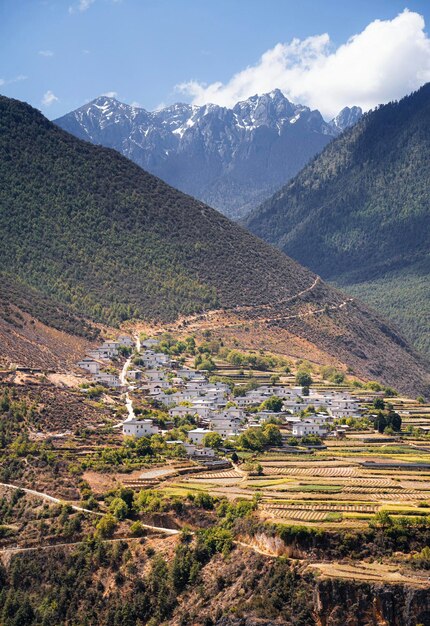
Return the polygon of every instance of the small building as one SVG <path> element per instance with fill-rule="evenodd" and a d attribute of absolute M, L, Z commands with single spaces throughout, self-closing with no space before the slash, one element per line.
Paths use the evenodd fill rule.
<path fill-rule="evenodd" d="M 202 428 L 196 428 L 189 431 L 188 432 L 188 437 L 192 443 L 196 444 L 197 445 L 202 445 L 204 440 L 204 437 L 208 434 L 215 432 L 213 431 L 208 429 Z"/>
<path fill-rule="evenodd" d="M 184 417 L 188 415 L 192 415 L 191 416 L 195 415 L 195 412 L 193 408 L 188 406 L 176 406 L 169 409 L 169 417 Z"/>
<path fill-rule="evenodd" d="M 142 371 L 140 370 L 127 370 L 127 378 L 134 380 L 140 380 L 142 376 Z"/>
<path fill-rule="evenodd" d="M 298 422 L 293 423 L 292 428 L 292 436 L 303 437 L 309 435 L 324 436 L 327 432 L 326 428 L 309 420 Z"/>
<path fill-rule="evenodd" d="M 93 359 L 85 357 L 85 358 L 78 362 L 77 364 L 80 368 L 85 370 L 92 374 L 98 374 L 100 371 L 100 364 L 96 361 Z"/>
<path fill-rule="evenodd" d="M 123 346 L 129 347 L 133 347 L 135 344 L 134 340 L 128 335 L 120 335 L 117 339 L 118 343 Z"/>
<path fill-rule="evenodd" d="M 158 340 L 153 338 L 148 338 L 150 339 L 146 339 L 141 342 L 141 346 L 145 348 L 149 349 L 153 348 L 159 344 L 159 342 Z"/>
<path fill-rule="evenodd" d="M 94 377 L 95 381 L 104 385 L 115 388 L 120 387 L 122 386 L 119 377 L 113 374 L 103 373 L 104 372 L 94 375 Z"/>
<path fill-rule="evenodd" d="M 159 432 L 159 428 L 153 424 L 153 420 L 149 419 L 138 420 L 134 418 L 128 418 L 123 424 L 123 434 L 127 436 L 134 436 L 138 438 L 143 437 L 148 437 Z"/>
<path fill-rule="evenodd" d="M 214 450 L 210 448 L 204 447 L 198 447 L 194 444 L 185 442 L 181 445 L 183 445 L 188 456 L 192 457 L 201 458 L 213 458 L 216 456 Z"/>

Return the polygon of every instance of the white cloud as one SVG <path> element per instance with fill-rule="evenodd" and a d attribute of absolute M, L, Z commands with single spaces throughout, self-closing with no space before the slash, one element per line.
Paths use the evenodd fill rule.
<path fill-rule="evenodd" d="M 115 91 L 109 91 L 102 94 L 100 95 L 111 98 L 116 98 L 118 97 L 118 93 Z"/>
<path fill-rule="evenodd" d="M 17 82 L 23 81 L 28 79 L 28 76 L 22 75 L 17 75 L 17 76 L 11 79 L 4 79 L 0 78 L 0 86 L 11 84 Z"/>
<path fill-rule="evenodd" d="M 59 101 L 59 99 L 51 90 L 47 90 L 49 91 L 46 91 L 42 99 L 41 104 L 46 107 L 48 107 L 55 103 Z"/>
<path fill-rule="evenodd" d="M 367 110 L 381 103 L 400 98 L 430 80 L 430 40 L 424 31 L 425 25 L 423 17 L 417 13 L 406 10 L 390 21 L 374 20 L 361 32 L 353 36 L 344 44 L 334 49 L 327 33 L 302 40 L 294 39 L 289 43 L 279 43 L 273 48 L 265 52 L 257 63 L 234 75 L 227 83 L 217 82 L 208 85 L 192 81 L 177 86 L 178 90 L 191 96 L 194 104 L 214 103 L 224 106 L 231 106 L 240 100 L 278 88 L 291 100 L 318 109 L 327 117 L 332 117 L 344 106 L 358 105 Z"/>
<path fill-rule="evenodd" d="M 137 101 L 133 101 L 130 106 L 136 108 L 143 108 L 141 103 L 140 103 Z"/>
<path fill-rule="evenodd" d="M 52 57 L 54 56 L 54 52 L 50 50 L 39 50 L 38 53 L 40 56 L 47 57 Z"/>
<path fill-rule="evenodd" d="M 80 12 L 84 12 L 88 10 L 92 4 L 94 4 L 96 0 L 79 0 L 79 2 L 78 3 L 74 5 L 70 5 L 68 9 L 69 14 L 72 14 Z M 123 0 L 111 0 L 112 5 L 113 4 L 121 4 Z"/>
<path fill-rule="evenodd" d="M 94 0 L 79 0 L 78 4 L 70 6 L 69 7 L 69 13 L 72 14 L 78 12 L 84 12 L 89 9 L 91 5 L 96 1 Z"/>

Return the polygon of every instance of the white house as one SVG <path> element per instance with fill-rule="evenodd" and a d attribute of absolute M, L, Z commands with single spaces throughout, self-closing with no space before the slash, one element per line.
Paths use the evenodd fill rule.
<path fill-rule="evenodd" d="M 95 359 L 99 359 L 107 361 L 111 360 L 110 359 L 110 351 L 102 348 L 95 348 L 95 349 L 87 351 L 87 356 L 92 358 Z"/>
<path fill-rule="evenodd" d="M 127 378 L 134 380 L 140 380 L 142 376 L 142 371 L 140 370 L 127 370 Z"/>
<path fill-rule="evenodd" d="M 150 419 L 138 420 L 128 418 L 123 424 L 123 434 L 129 436 L 134 436 L 139 438 L 145 436 L 150 436 L 159 432 L 159 428 L 152 423 L 154 422 Z"/>
<path fill-rule="evenodd" d="M 99 373 L 94 376 L 95 381 L 96 381 L 107 386 L 116 388 L 117 387 L 121 387 L 121 383 L 117 375 L 105 373 Z"/>
<path fill-rule="evenodd" d="M 159 344 L 159 342 L 158 340 L 153 338 L 149 338 L 141 342 L 141 346 L 148 349 L 153 348 Z"/>
<path fill-rule="evenodd" d="M 304 420 L 306 421 L 297 422 L 293 423 L 292 428 L 292 432 L 293 436 L 302 437 L 310 435 L 324 436 L 327 432 L 326 428 L 318 424 L 316 424 L 312 421 Z"/>
<path fill-rule="evenodd" d="M 215 457 L 215 453 L 213 449 L 205 447 L 197 447 L 196 445 L 189 443 L 185 442 L 181 445 L 183 445 L 185 449 L 188 456 L 191 456 L 203 458 L 211 458 Z"/>
<path fill-rule="evenodd" d="M 85 370 L 92 374 L 98 374 L 100 370 L 100 364 L 96 361 L 90 358 L 85 358 L 78 362 L 78 365 L 80 368 Z"/>
<path fill-rule="evenodd" d="M 128 347 L 133 347 L 135 342 L 134 341 L 130 336 L 126 335 L 120 335 L 117 339 L 118 343 L 121 345 Z"/>
<path fill-rule="evenodd" d="M 194 411 L 193 407 L 183 406 L 176 406 L 169 409 L 169 417 L 184 417 L 187 415 L 195 415 L 195 411 Z"/>
<path fill-rule="evenodd" d="M 202 445 L 203 443 L 204 438 L 206 435 L 215 432 L 210 430 L 202 428 L 197 428 L 193 429 L 188 432 L 188 437 L 192 443 L 196 444 L 197 445 Z"/>

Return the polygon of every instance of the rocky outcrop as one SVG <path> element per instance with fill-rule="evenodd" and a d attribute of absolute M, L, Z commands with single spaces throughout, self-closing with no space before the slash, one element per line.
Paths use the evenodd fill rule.
<path fill-rule="evenodd" d="M 354 581 L 348 581 L 337 579 L 319 580 L 314 590 L 314 608 L 317 626 L 414 626 L 430 624 L 430 582 L 428 588 L 421 588 L 403 585 L 361 583 Z"/>

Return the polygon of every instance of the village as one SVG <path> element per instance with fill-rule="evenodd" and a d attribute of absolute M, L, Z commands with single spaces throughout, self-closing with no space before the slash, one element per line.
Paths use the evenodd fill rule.
<path fill-rule="evenodd" d="M 323 447 L 323 438 L 343 438 L 349 426 L 338 422 L 340 418 L 360 418 L 363 412 L 362 406 L 363 400 L 345 390 L 340 391 L 278 384 L 263 384 L 254 389 L 245 390 L 242 395 L 232 395 L 230 386 L 225 382 L 211 382 L 207 372 L 184 365 L 158 349 L 159 340 L 155 338 L 135 339 L 127 335 L 120 335 L 115 341 L 107 340 L 99 347 L 91 350 L 77 365 L 90 374 L 95 383 L 109 387 L 125 394 L 128 416 L 121 425 L 124 436 L 141 438 L 159 434 L 165 436 L 167 445 L 183 447 L 187 456 L 196 460 L 216 462 L 218 451 L 250 428 L 262 428 L 265 424 L 272 423 L 278 427 L 281 439 L 279 448 L 294 452 L 288 442 L 294 439 L 305 444 L 308 450 Z M 168 438 L 169 431 L 160 427 L 154 419 L 136 417 L 130 397 L 130 392 L 142 393 L 148 401 L 165 408 L 171 421 L 166 424 L 172 426 L 175 418 L 191 418 L 196 426 L 188 430 L 186 440 L 173 440 Z M 128 357 L 120 373 L 113 373 L 111 358 Z M 211 435 L 215 435 L 216 445 L 207 445 L 211 440 Z"/>

